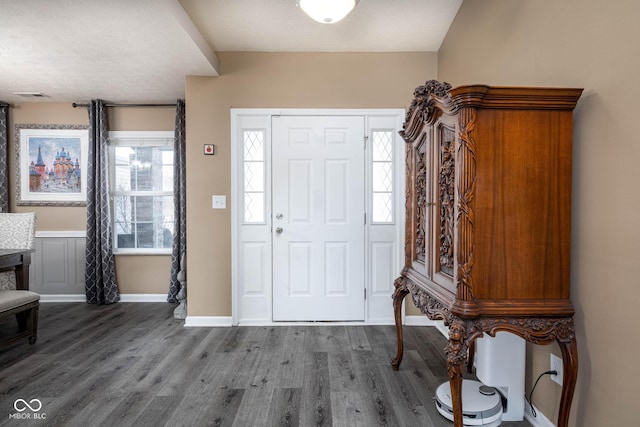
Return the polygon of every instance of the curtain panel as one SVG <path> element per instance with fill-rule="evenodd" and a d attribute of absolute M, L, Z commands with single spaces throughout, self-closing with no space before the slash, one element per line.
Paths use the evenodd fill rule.
<path fill-rule="evenodd" d="M 88 164 L 87 171 L 87 219 L 85 290 L 87 304 L 110 304 L 121 300 L 116 280 L 112 240 L 112 232 L 109 201 L 108 160 L 108 132 L 106 108 L 103 100 L 92 100 L 88 107 L 90 128 L 89 133 Z"/>
<path fill-rule="evenodd" d="M 0 102 L 0 212 L 8 212 L 8 168 L 7 161 L 8 139 L 8 113 L 9 105 L 2 102 Z"/>
<path fill-rule="evenodd" d="M 186 251 L 186 149 L 185 126 L 185 104 L 184 100 L 178 100 L 176 106 L 176 114 L 174 140 L 174 230 L 172 247 L 171 270 L 169 290 L 167 298 L 167 302 L 174 303 L 179 302 L 177 296 L 180 291 L 182 286 L 178 278 L 178 274 L 181 268 L 181 260 Z M 182 268 L 187 268 L 183 264 Z"/>

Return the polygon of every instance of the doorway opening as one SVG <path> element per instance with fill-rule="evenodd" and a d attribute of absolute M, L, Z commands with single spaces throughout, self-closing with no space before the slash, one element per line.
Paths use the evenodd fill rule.
<path fill-rule="evenodd" d="M 392 324 L 393 316 L 390 297 L 393 290 L 393 281 L 399 274 L 403 264 L 401 243 L 404 239 L 404 143 L 398 134 L 404 117 L 404 110 L 275 110 L 231 109 L 232 160 L 232 321 L 235 325 L 268 324 L 274 322 L 310 322 L 323 321 Z"/>

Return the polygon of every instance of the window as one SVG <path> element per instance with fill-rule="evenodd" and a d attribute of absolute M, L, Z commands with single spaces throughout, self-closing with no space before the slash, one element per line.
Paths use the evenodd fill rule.
<path fill-rule="evenodd" d="M 110 132 L 110 152 L 109 163 L 110 190 L 115 253 L 171 253 L 174 224 L 173 191 L 173 132 Z"/>
<path fill-rule="evenodd" d="M 243 167 L 244 165 L 243 178 L 244 208 L 243 220 L 245 224 L 265 224 L 265 130 L 244 130 L 242 135 L 243 141 Z"/>
<path fill-rule="evenodd" d="M 374 130 L 372 133 L 372 174 L 373 178 L 372 193 L 372 223 L 387 224 L 393 222 L 393 148 L 394 132 L 391 130 Z"/>

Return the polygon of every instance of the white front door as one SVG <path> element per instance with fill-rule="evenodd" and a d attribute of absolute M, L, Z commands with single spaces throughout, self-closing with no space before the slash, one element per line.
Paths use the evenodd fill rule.
<path fill-rule="evenodd" d="M 331 117 L 321 116 L 274 116 L 272 120 L 272 207 L 273 281 L 273 321 L 363 321 L 365 310 L 365 220 L 364 117 L 358 116 Z"/>

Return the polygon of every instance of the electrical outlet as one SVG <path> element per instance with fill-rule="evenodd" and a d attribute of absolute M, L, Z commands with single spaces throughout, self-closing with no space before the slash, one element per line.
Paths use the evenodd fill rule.
<path fill-rule="evenodd" d="M 563 364 L 562 359 L 553 354 L 550 354 L 550 370 L 554 371 L 554 370 L 558 373 L 555 375 L 551 375 L 551 380 L 562 386 L 563 380 Z"/>

